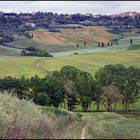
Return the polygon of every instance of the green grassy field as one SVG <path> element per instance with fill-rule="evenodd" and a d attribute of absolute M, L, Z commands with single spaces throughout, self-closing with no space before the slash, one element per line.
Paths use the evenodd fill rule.
<path fill-rule="evenodd" d="M 79 105 L 76 110 L 76 111 L 79 115 L 80 113 L 82 117 L 81 117 L 84 122 L 84 126 L 83 128 L 85 133 L 84 134 L 85 138 L 88 139 L 136 139 L 140 138 L 140 124 L 139 126 L 140 120 L 140 100 L 137 100 L 135 104 L 131 104 L 129 107 L 129 109 L 131 113 L 126 115 L 127 114 L 117 114 L 121 112 L 122 112 L 123 107 L 121 103 L 118 103 L 116 107 L 116 112 L 118 113 L 111 112 L 113 113 L 105 112 L 106 110 L 102 104 L 100 106 L 100 111 L 102 112 L 94 112 L 96 107 L 94 103 L 91 106 L 91 112 L 81 112 L 81 108 Z"/>
<path fill-rule="evenodd" d="M 104 52 L 96 53 L 88 55 L 79 55 L 67 56 L 59 57 L 48 59 L 42 59 L 42 61 L 43 61 L 41 66 L 43 69 L 47 69 L 49 71 L 60 70 L 61 67 L 65 65 L 70 65 L 75 66 L 85 71 L 87 71 L 93 74 L 94 73 L 100 68 L 98 67 L 102 67 L 107 64 L 115 64 L 120 63 L 125 65 L 126 66 L 133 66 L 140 67 L 140 51 L 130 51 L 122 50 L 122 51 Z"/>
<path fill-rule="evenodd" d="M 86 139 L 129 139 L 127 138 L 133 139 L 140 138 L 140 124 L 139 126 L 140 120 L 140 110 L 139 112 L 140 106 L 139 101 L 134 104 L 130 106 L 130 110 L 133 111 L 132 114 L 126 114 L 128 115 L 122 114 L 120 116 L 120 114 L 112 112 L 113 113 L 108 112 L 107 113 L 101 104 L 101 111 L 103 112 L 92 112 L 95 110 L 93 110 L 90 112 L 81 112 L 81 110 L 77 110 L 76 113 L 81 119 L 81 125 L 82 127 L 80 131 L 81 131 L 81 136 L 82 136 Z M 65 115 L 67 114 L 65 109 L 56 109 L 52 107 L 41 107 L 44 113 L 53 113 L 58 114 Z M 120 104 L 122 103 L 118 104 L 116 110 L 122 110 L 122 105 Z M 74 138 L 82 138 L 80 137 L 79 136 L 79 132 L 78 130 L 78 135 L 73 134 L 73 136 L 77 136 Z M 93 105 L 95 109 L 95 105 L 93 103 L 91 108 L 93 109 Z M 75 128 L 79 127 L 76 124 Z M 136 114 L 133 113 L 138 113 Z"/>
<path fill-rule="evenodd" d="M 140 50 L 140 45 L 133 45 L 129 47 L 128 50 Z"/>
<path fill-rule="evenodd" d="M 95 47 L 93 48 L 91 47 L 83 49 L 77 51 L 71 51 L 56 53 L 53 54 L 54 58 L 47 58 L 27 57 L 1 57 L 0 60 L 0 77 L 12 75 L 11 76 L 21 77 L 19 76 L 24 75 L 27 77 L 30 77 L 35 75 L 44 76 L 46 75 L 48 70 L 49 71 L 60 70 L 61 67 L 65 65 L 70 65 L 75 66 L 81 69 L 82 70 L 87 71 L 94 75 L 95 72 L 101 67 L 107 64 L 115 64 L 120 63 L 125 65 L 126 66 L 133 66 L 140 67 L 140 50 L 127 50 L 129 47 L 129 42 L 130 38 L 126 38 L 119 41 L 119 45 L 111 46 L 113 47 L 101 48 Z M 133 40 L 134 44 L 140 44 L 140 37 L 133 37 Z M 73 55 L 74 52 L 78 52 L 78 55 Z"/>
<path fill-rule="evenodd" d="M 0 45 L 0 57 L 3 56 L 19 56 L 21 51 L 22 50 L 18 49 L 7 47 Z"/>
<path fill-rule="evenodd" d="M 126 66 L 133 66 L 140 67 L 140 51 L 132 50 L 134 51 L 121 50 L 123 51 L 119 51 L 101 52 L 95 53 L 88 55 L 80 55 L 64 56 L 51 58 L 47 58 L 27 57 L 19 57 L 21 58 L 13 57 L 6 57 L 0 58 L 0 77 L 11 75 L 11 76 L 15 76 L 19 77 L 22 75 L 24 75 L 28 77 L 35 75 L 44 76 L 48 73 L 45 72 L 45 70 L 49 71 L 60 70 L 61 67 L 65 65 L 70 65 L 75 66 L 81 69 L 82 70 L 90 72 L 92 74 L 93 74 L 101 67 L 102 67 L 107 64 L 115 64 L 120 63 L 125 65 Z M 38 63 L 37 61 L 38 59 Z"/>
<path fill-rule="evenodd" d="M 75 66 L 81 69 L 82 70 L 90 72 L 92 74 L 93 74 L 101 67 L 107 64 L 115 64 L 120 63 L 125 65 L 126 66 L 133 66 L 140 67 L 140 51 L 138 50 L 127 50 L 128 47 L 129 49 L 129 44 L 130 38 L 134 39 L 133 40 L 134 45 L 136 44 L 140 44 L 140 36 L 136 37 L 130 37 L 122 39 L 119 41 L 119 45 L 115 45 L 110 47 L 104 48 L 98 48 L 100 47 L 92 48 L 88 48 L 82 49 L 78 51 L 72 51 L 66 52 L 56 53 L 52 54 L 55 56 L 52 58 L 46 59 L 42 59 L 41 62 L 40 68 L 41 68 L 48 71 L 60 70 L 62 66 L 66 65 L 70 65 Z M 77 52 L 79 54 L 77 55 L 72 55 L 75 53 L 73 52 Z"/>
<path fill-rule="evenodd" d="M 0 77 L 9 76 L 14 76 L 19 77 L 23 75 L 26 77 L 30 77 L 36 75 L 43 76 L 46 74 L 43 71 L 38 68 L 37 63 L 38 58 L 34 58 L 22 57 L 21 58 L 17 57 L 1 57 L 0 60 Z"/>

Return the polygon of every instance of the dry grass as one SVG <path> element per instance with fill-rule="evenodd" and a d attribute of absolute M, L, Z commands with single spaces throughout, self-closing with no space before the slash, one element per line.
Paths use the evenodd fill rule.
<path fill-rule="evenodd" d="M 0 93 L 0 138 L 3 139 L 52 139 L 56 139 L 61 138 L 59 139 L 70 138 L 75 138 L 79 137 L 81 129 L 81 125 L 79 119 L 75 113 L 71 113 L 57 109 L 48 107 L 49 109 L 50 110 L 43 111 L 42 107 L 35 105 L 31 102 L 23 100 L 20 100 L 16 97 L 11 95 L 7 95 L 10 94 L 5 92 L 6 93 Z"/>
<path fill-rule="evenodd" d="M 117 37 L 117 36 L 110 33 L 109 33 L 105 27 L 94 27 L 88 26 L 84 27 L 84 25 L 82 28 L 78 29 L 60 29 L 61 32 L 48 32 L 48 30 L 38 30 L 30 32 L 33 34 L 33 39 L 38 42 L 45 43 L 43 44 L 60 45 L 75 45 L 77 43 L 83 44 L 85 40 L 87 43 L 91 45 L 96 44 L 99 42 L 102 42 L 106 44 L 112 40 L 112 39 Z"/>
<path fill-rule="evenodd" d="M 0 112 L 1 110 L 0 117 L 0 138 L 5 139 L 22 139 L 31 138 L 35 138 L 36 136 L 37 131 L 36 130 L 40 131 L 40 123 L 42 119 L 41 113 L 42 112 L 38 110 L 38 108 L 31 103 L 24 100 L 20 100 L 16 97 L 13 97 L 4 93 L 5 94 L 0 93 Z"/>

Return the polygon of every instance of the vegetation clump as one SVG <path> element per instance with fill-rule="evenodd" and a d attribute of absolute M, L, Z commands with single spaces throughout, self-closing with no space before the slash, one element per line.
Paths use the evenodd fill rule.
<path fill-rule="evenodd" d="M 34 47 L 34 46 L 30 46 L 28 47 L 24 50 L 21 51 L 21 56 L 32 56 L 45 57 L 51 57 L 53 56 L 46 51 L 42 50 L 39 50 Z M 25 52 L 25 50 L 26 50 L 26 51 Z M 27 53 L 27 51 L 28 51 L 28 52 Z"/>

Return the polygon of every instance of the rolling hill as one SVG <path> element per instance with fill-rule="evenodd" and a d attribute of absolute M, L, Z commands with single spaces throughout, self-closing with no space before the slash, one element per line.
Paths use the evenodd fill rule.
<path fill-rule="evenodd" d="M 0 45 L 0 56 L 19 56 L 21 51 L 20 49 L 13 48 Z"/>
<path fill-rule="evenodd" d="M 132 65 L 135 66 L 140 67 L 140 51 L 138 50 L 127 50 L 129 47 L 129 42 L 130 38 L 126 38 L 119 41 L 119 45 L 109 47 L 105 48 L 94 47 L 82 49 L 81 50 L 56 53 L 52 53 L 54 57 L 50 58 L 29 57 L 21 57 L 19 58 L 15 57 L 11 57 L 11 59 L 7 58 L 0 58 L 0 77 L 9 76 L 9 75 L 19 77 L 22 75 L 26 75 L 24 76 L 29 77 L 36 75 L 38 75 L 42 77 L 48 74 L 48 70 L 50 72 L 54 70 L 59 70 L 62 66 L 67 65 L 72 65 L 77 67 L 81 69 L 82 70 L 89 72 L 94 75 L 95 72 L 101 67 L 107 64 L 113 64 L 120 63 L 126 65 L 124 66 L 128 66 Z M 136 44 L 140 44 L 140 37 L 133 37 L 133 42 Z M 74 52 L 77 52 L 77 55 L 74 55 Z"/>
<path fill-rule="evenodd" d="M 42 50 L 46 50 L 50 52 L 58 52 L 67 51 L 80 49 L 85 47 L 82 47 L 82 46 L 78 48 L 74 46 L 70 45 L 72 46 L 62 45 L 50 45 L 35 41 L 34 39 L 30 39 L 24 36 L 22 36 L 14 35 L 15 41 L 10 43 L 8 43 L 8 45 L 13 46 L 16 48 L 22 49 L 26 48 L 30 46 L 34 46 L 39 49 Z"/>
<path fill-rule="evenodd" d="M 1 92 L 0 97 L 0 109 L 2 110 L 0 114 L 0 123 L 1 121 L 0 130 L 0 137 L 3 139 L 140 139 L 140 119 L 139 114 L 135 116 L 129 118 L 119 114 L 112 112 L 71 112 L 66 110 L 66 109 L 35 105 L 33 102 L 24 100 L 19 100 L 16 96 L 12 96 L 7 94 L 2 94 Z M 133 105 L 134 112 L 140 105 L 138 104 L 137 106 Z"/>
<path fill-rule="evenodd" d="M 44 50 L 46 50 L 51 53 L 68 51 L 84 49 L 86 47 L 95 47 L 97 46 L 99 42 L 103 42 L 105 45 L 112 40 L 121 37 L 118 35 L 116 35 L 109 32 L 107 28 L 103 27 L 93 26 L 83 26 L 79 25 L 83 28 L 75 28 L 77 29 L 69 28 L 60 28 L 60 32 L 49 32 L 48 30 L 42 29 L 37 29 L 34 31 L 30 31 L 29 33 L 33 35 L 33 38 L 30 39 L 22 35 L 20 35 L 14 34 L 15 41 L 13 42 L 7 43 L 7 45 L 17 48 L 22 49 L 26 48 L 30 46 L 34 46 L 39 49 Z M 84 45 L 84 41 L 86 41 L 86 46 Z M 77 26 L 75 25 L 70 25 L 67 27 L 72 26 Z M 77 45 L 78 43 L 79 47 L 77 47 Z"/>
<path fill-rule="evenodd" d="M 91 26 L 80 26 L 83 28 L 66 29 L 60 28 L 60 32 L 50 32 L 47 30 L 38 30 L 30 32 L 33 36 L 33 39 L 38 42 L 45 44 L 54 45 L 72 45 L 76 46 L 77 42 L 80 46 L 83 46 L 85 41 L 87 42 L 87 46 L 97 46 L 98 41 L 99 42 L 102 42 L 106 44 L 112 40 L 113 39 L 117 38 L 117 35 L 116 35 L 109 33 L 105 27 Z"/>

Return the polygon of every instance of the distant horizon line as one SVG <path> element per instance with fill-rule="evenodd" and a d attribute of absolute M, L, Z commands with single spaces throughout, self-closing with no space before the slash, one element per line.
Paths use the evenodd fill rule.
<path fill-rule="evenodd" d="M 83 12 L 79 13 L 81 12 L 69 13 L 62 13 L 56 12 L 46 11 L 42 11 L 38 10 L 40 11 L 25 12 L 14 12 L 16 11 L 11 12 L 7 12 L 3 10 L 0 10 L 0 13 L 8 13 L 21 14 L 25 14 L 29 13 L 30 14 L 34 14 L 39 12 L 43 13 L 41 12 L 46 13 L 60 14 L 66 14 L 71 15 L 76 14 L 87 15 L 85 14 L 98 15 L 109 15 L 107 16 L 111 15 L 115 15 L 127 13 L 139 13 L 140 15 L 140 12 L 136 11 L 128 11 L 115 13 L 109 14 L 104 14 L 98 13 L 100 14 L 94 14 L 90 12 L 81 13 Z"/>

